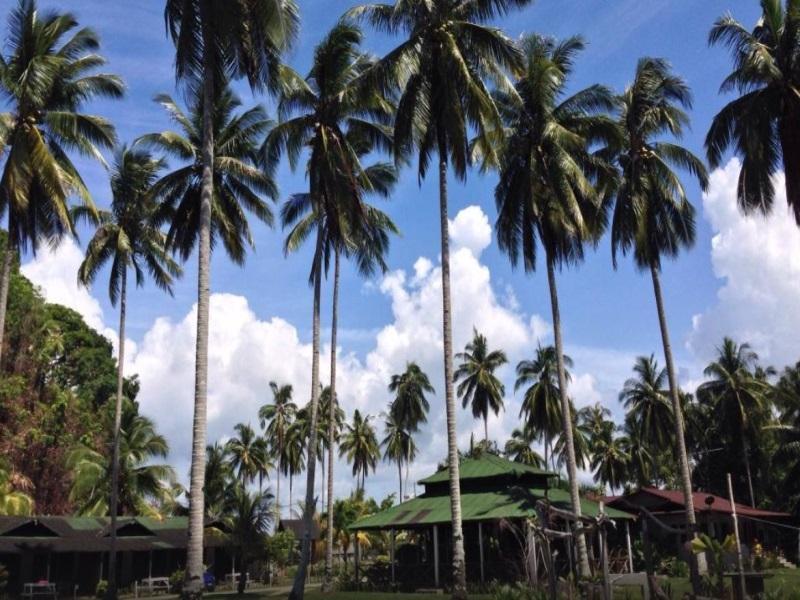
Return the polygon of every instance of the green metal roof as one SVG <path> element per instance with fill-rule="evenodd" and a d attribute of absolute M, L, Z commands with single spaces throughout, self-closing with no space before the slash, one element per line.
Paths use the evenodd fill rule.
<path fill-rule="evenodd" d="M 461 495 L 462 520 L 466 522 L 496 520 L 506 518 L 525 518 L 534 516 L 536 502 L 547 497 L 555 507 L 568 510 L 571 505 L 568 491 L 558 489 L 530 489 L 512 486 L 505 490 L 467 493 Z M 449 495 L 441 495 L 431 496 L 423 495 L 362 519 L 351 525 L 349 530 L 409 529 L 437 524 L 449 524 L 451 520 L 450 501 Z M 599 505 L 595 502 L 582 497 L 581 502 L 582 513 L 586 516 L 594 517 L 598 515 Z M 622 511 L 607 507 L 604 512 L 612 519 L 634 519 L 634 516 Z"/>
<path fill-rule="evenodd" d="M 487 478 L 505 475 L 519 476 L 529 474 L 543 476 L 553 476 L 557 474 L 523 464 L 511 461 L 489 453 L 485 453 L 478 459 L 460 459 L 459 480 Z M 449 469 L 445 468 L 420 481 L 421 484 L 441 483 L 449 480 Z"/>

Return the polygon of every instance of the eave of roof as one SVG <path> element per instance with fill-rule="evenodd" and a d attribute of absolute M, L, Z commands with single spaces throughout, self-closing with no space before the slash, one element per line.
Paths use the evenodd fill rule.
<path fill-rule="evenodd" d="M 502 519 L 519 519 L 533 517 L 536 513 L 536 502 L 547 497 L 555 507 L 568 510 L 571 505 L 569 495 L 565 490 L 511 487 L 505 490 L 463 493 L 461 497 L 462 520 L 465 522 L 490 521 Z M 412 529 L 437 524 L 447 524 L 451 523 L 450 499 L 449 495 L 423 495 L 398 505 L 361 519 L 350 526 L 350 530 Z M 581 502 L 582 511 L 585 516 L 594 517 L 598 516 L 599 504 L 582 497 Z M 607 506 L 606 513 L 611 519 L 634 519 L 633 515 Z"/>

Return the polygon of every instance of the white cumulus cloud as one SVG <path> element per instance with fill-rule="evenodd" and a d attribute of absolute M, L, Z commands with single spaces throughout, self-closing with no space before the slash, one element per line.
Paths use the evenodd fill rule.
<path fill-rule="evenodd" d="M 744 216 L 738 209 L 736 199 L 737 180 L 741 165 L 737 159 L 732 159 L 726 166 L 712 172 L 710 190 L 703 196 L 703 210 L 714 231 L 711 247 L 711 259 L 715 275 L 723 281 L 715 305 L 694 317 L 688 347 L 703 361 L 707 360 L 726 334 L 739 342 L 749 342 L 765 361 L 779 368 L 798 359 L 800 352 L 797 342 L 797 333 L 800 329 L 800 232 L 787 208 L 783 174 L 775 177 L 776 197 L 772 214 L 766 217 L 759 215 Z"/>

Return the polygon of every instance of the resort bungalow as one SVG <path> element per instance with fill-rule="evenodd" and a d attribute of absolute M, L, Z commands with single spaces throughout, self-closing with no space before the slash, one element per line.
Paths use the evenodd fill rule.
<path fill-rule="evenodd" d="M 558 487 L 551 487 L 556 474 L 486 453 L 479 458 L 462 460 L 460 466 L 461 506 L 464 538 L 467 580 L 474 582 L 524 580 L 526 572 L 526 544 L 530 547 L 529 523 L 547 521 L 548 530 L 555 536 L 553 545 L 560 571 L 571 569 L 573 546 L 568 535 L 569 525 L 566 520 L 571 509 L 569 493 Z M 448 469 L 443 469 L 420 481 L 426 490 L 422 495 L 360 520 L 349 527 L 351 532 L 387 532 L 390 537 L 390 573 L 385 574 L 389 585 L 406 590 L 438 588 L 451 582 L 451 513 Z M 600 504 L 582 497 L 581 506 L 583 516 L 594 519 L 599 516 Z M 613 521 L 621 523 L 634 518 L 630 513 L 609 507 L 604 514 Z M 402 533 L 402 543 L 396 537 Z"/>
<path fill-rule="evenodd" d="M 70 595 L 93 595 L 99 581 L 105 578 L 108 571 L 108 553 L 110 545 L 110 518 L 45 516 L 36 517 L 0 516 L 0 562 L 9 572 L 8 592 L 17 596 L 26 584 L 45 582 L 55 584 L 59 592 Z M 122 517 L 117 520 L 117 570 L 120 587 L 129 587 L 145 578 L 166 577 L 184 566 L 186 551 L 188 521 L 186 517 L 173 517 L 164 519 Z M 206 548 L 205 562 L 219 579 L 231 570 L 231 560 L 224 547 L 227 541 L 218 528 L 208 524 L 204 538 Z"/>
<path fill-rule="evenodd" d="M 648 518 L 648 534 L 657 542 L 667 546 L 670 540 L 680 543 L 684 542 L 685 535 L 675 536 L 675 530 L 683 530 L 685 523 L 685 505 L 683 492 L 678 490 L 664 490 L 652 487 L 644 487 L 634 492 L 620 496 L 610 496 L 605 498 L 606 505 Z M 739 531 L 742 544 L 750 548 L 757 542 L 765 548 L 782 548 L 789 555 L 796 555 L 800 541 L 798 537 L 799 530 L 792 523 L 792 517 L 788 513 L 761 509 L 737 503 L 736 510 L 739 521 Z M 733 532 L 733 510 L 729 499 L 698 491 L 693 493 L 693 499 L 698 531 L 720 541 Z"/>

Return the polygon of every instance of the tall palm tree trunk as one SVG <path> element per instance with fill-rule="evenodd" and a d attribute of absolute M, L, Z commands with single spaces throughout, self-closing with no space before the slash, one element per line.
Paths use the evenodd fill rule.
<path fill-rule="evenodd" d="M 484 440 L 486 442 L 488 442 L 488 415 L 485 415 L 483 420 L 484 422 L 484 429 L 485 433 Z"/>
<path fill-rule="evenodd" d="M 320 311 L 321 277 L 322 265 L 320 264 L 322 252 L 322 237 L 318 236 L 315 258 L 318 262 L 315 269 L 312 326 L 312 370 L 311 393 L 311 418 L 307 454 L 307 475 L 305 504 L 303 514 L 303 537 L 301 541 L 301 552 L 298 568 L 288 600 L 302 600 L 304 596 L 304 589 L 310 557 L 311 545 L 311 532 L 315 507 L 314 502 L 318 417 L 320 340 Z"/>
<path fill-rule="evenodd" d="M 462 524 L 460 487 L 460 474 L 456 427 L 457 421 L 453 385 L 453 357 L 452 340 L 449 238 L 447 184 L 447 158 L 446 145 L 440 135 L 439 150 L 439 173 L 441 260 L 442 265 L 443 337 L 446 418 L 447 422 L 448 453 L 452 538 L 453 581 L 452 598 L 458 600 L 467 599 L 464 546 Z"/>
<path fill-rule="evenodd" d="M 327 505 L 327 530 L 326 541 L 325 574 L 322 589 L 326 592 L 333 591 L 333 491 L 334 461 L 336 397 L 338 313 L 340 270 L 340 255 L 338 249 L 335 250 L 332 308 L 331 337 L 330 395 L 328 421 L 328 462 L 327 485 L 328 498 Z"/>
<path fill-rule="evenodd" d="M 13 261 L 14 252 L 11 247 L 10 234 L 7 238 L 0 275 L 0 369 L 2 366 L 2 361 L 7 304 L 9 288 L 10 284 L 11 268 Z"/>
<path fill-rule="evenodd" d="M 670 389 L 670 395 L 674 416 L 675 434 L 685 508 L 685 518 L 688 532 L 693 538 L 696 534 L 696 519 L 693 500 L 691 477 L 684 435 L 684 424 L 683 413 L 678 392 L 678 387 L 665 312 L 659 274 L 659 269 L 655 266 L 651 266 L 651 274 L 659 321 Z M 696 560 L 693 556 L 690 560 L 691 581 L 694 594 L 697 595 L 701 593 L 701 584 Z"/>
<path fill-rule="evenodd" d="M 281 470 L 281 458 L 283 451 L 282 445 L 283 446 L 282 442 L 279 442 L 279 455 L 277 463 L 276 472 L 276 495 L 275 510 L 277 517 L 276 522 L 276 526 L 278 525 L 281 518 L 281 497 L 280 492 Z"/>
<path fill-rule="evenodd" d="M 557 367 L 561 401 L 562 425 L 566 443 L 567 466 L 572 510 L 576 517 L 574 532 L 578 557 L 577 563 L 578 573 L 581 578 L 589 578 L 591 574 L 589 565 L 586 541 L 581 520 L 582 513 L 580 499 L 573 431 L 572 416 L 568 397 L 561 328 L 560 314 L 554 264 L 548 251 L 546 258 L 548 279 L 550 295 L 557 362 Z"/>
<path fill-rule="evenodd" d="M 203 571 L 204 493 L 207 398 L 209 317 L 211 203 L 213 190 L 214 135 L 213 130 L 214 90 L 214 73 L 210 61 L 206 59 L 203 87 L 203 120 L 202 173 L 198 261 L 198 292 L 195 385 L 192 452 L 190 476 L 189 515 L 186 570 L 182 595 L 186 598 L 202 597 L 203 587 Z"/>
<path fill-rule="evenodd" d="M 122 401 L 124 377 L 125 335 L 127 280 L 127 266 L 122 273 L 120 288 L 120 304 L 118 353 L 117 386 L 115 403 L 111 473 L 110 516 L 110 541 L 107 598 L 114 600 L 117 596 L 116 558 L 117 546 L 117 520 L 119 492 L 118 488 L 119 484 L 120 436 Z"/>
<path fill-rule="evenodd" d="M 403 482 L 402 465 L 402 461 L 398 459 L 397 463 L 398 467 L 399 487 L 399 503 L 402 503 L 403 499 Z"/>
<path fill-rule="evenodd" d="M 756 507 L 754 489 L 752 478 L 750 460 L 749 454 L 750 446 L 746 439 L 746 435 L 742 435 L 744 440 L 743 447 L 744 465 L 747 479 L 750 502 L 751 507 Z"/>

